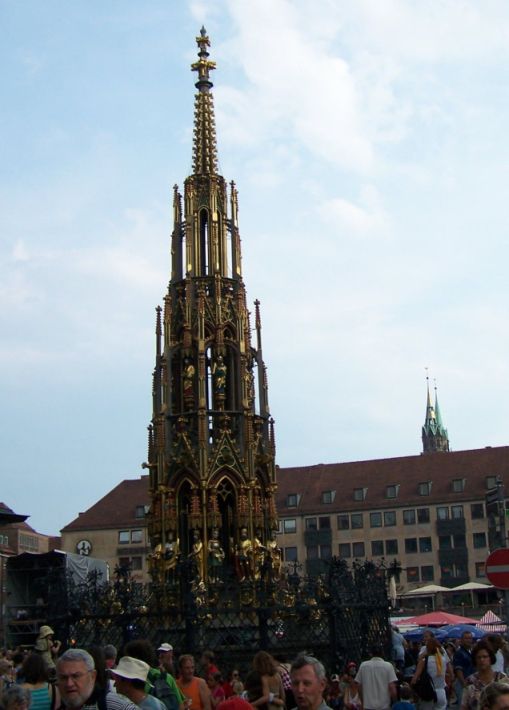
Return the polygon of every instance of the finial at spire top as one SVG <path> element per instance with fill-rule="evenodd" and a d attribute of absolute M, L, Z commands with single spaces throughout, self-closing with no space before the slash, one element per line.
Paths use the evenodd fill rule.
<path fill-rule="evenodd" d="M 197 71 L 199 78 L 195 85 L 200 92 L 207 93 L 209 92 L 213 85 L 210 80 L 209 71 L 216 69 L 216 62 L 208 60 L 209 54 L 206 47 L 210 47 L 210 40 L 207 34 L 204 26 L 201 27 L 200 34 L 196 39 L 199 49 L 198 54 L 199 60 L 192 64 L 191 67 L 193 71 Z"/>

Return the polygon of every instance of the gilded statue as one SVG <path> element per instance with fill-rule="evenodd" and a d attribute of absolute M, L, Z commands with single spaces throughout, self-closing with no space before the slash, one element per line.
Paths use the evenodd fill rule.
<path fill-rule="evenodd" d="M 195 561 L 197 567 L 198 575 L 201 581 L 204 577 L 204 554 L 203 543 L 200 536 L 200 531 L 197 529 L 193 529 L 193 542 L 192 546 L 191 551 L 188 556 L 188 558 Z"/>
<path fill-rule="evenodd" d="M 272 530 L 269 540 L 266 545 L 268 561 L 272 569 L 273 575 L 276 578 L 280 577 L 282 564 L 282 551 L 277 542 L 276 530 Z"/>
<path fill-rule="evenodd" d="M 164 546 L 164 566 L 166 581 L 173 581 L 174 577 L 174 573 L 179 552 L 179 543 L 178 539 L 175 539 L 175 534 L 173 530 L 168 531 L 168 538 Z"/>
<path fill-rule="evenodd" d="M 242 527 L 240 531 L 240 538 L 237 546 L 235 558 L 237 576 L 240 581 L 244 581 L 253 577 L 252 561 L 253 547 L 252 541 L 249 539 L 247 527 Z"/>
<path fill-rule="evenodd" d="M 222 355 L 218 355 L 217 359 L 214 363 L 212 370 L 212 374 L 214 375 L 214 379 L 216 392 L 220 394 L 224 394 L 226 385 L 226 378 L 227 368 Z"/>
<path fill-rule="evenodd" d="M 221 545 L 219 538 L 219 531 L 217 528 L 213 528 L 211 532 L 211 536 L 208 542 L 208 571 L 209 579 L 215 582 L 219 581 L 221 571 L 225 557 L 225 552 Z"/>

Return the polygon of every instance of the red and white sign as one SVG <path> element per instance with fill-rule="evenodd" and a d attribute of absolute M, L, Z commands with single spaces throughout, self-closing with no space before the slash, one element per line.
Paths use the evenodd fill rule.
<path fill-rule="evenodd" d="M 491 583 L 496 587 L 500 589 L 509 589 L 509 548 L 500 548 L 491 553 L 486 560 L 485 567 L 486 575 Z"/>

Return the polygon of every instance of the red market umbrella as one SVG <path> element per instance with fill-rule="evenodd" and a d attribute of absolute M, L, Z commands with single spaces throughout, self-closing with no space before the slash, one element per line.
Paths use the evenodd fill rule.
<path fill-rule="evenodd" d="M 438 626 L 462 624 L 476 624 L 478 620 L 441 611 L 434 611 L 407 619 L 405 623 L 410 624 L 415 624 L 421 626 Z"/>

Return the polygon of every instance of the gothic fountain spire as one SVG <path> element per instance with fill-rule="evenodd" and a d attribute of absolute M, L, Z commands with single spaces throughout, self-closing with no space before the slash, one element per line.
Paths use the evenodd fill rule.
<path fill-rule="evenodd" d="M 191 65 L 192 70 L 198 72 L 198 80 L 195 85 L 198 91 L 195 97 L 194 131 L 193 150 L 193 171 L 195 175 L 215 175 L 217 171 L 217 149 L 213 97 L 211 90 L 213 84 L 210 78 L 210 71 L 216 69 L 216 62 L 209 60 L 208 48 L 211 43 L 204 27 L 202 27 L 199 36 L 195 38 L 198 45 L 198 60 Z"/>

